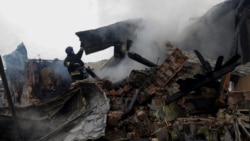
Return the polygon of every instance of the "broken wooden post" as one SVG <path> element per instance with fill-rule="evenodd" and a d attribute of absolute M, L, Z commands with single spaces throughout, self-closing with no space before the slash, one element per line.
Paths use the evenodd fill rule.
<path fill-rule="evenodd" d="M 10 92 L 6 76 L 4 70 L 4 68 L 1 56 L 0 57 L 0 76 L 1 76 L 4 87 L 5 92 L 7 97 L 9 108 L 10 106 L 10 109 L 15 126 L 16 125 L 18 133 L 18 136 L 21 137 L 20 134 L 20 130 L 18 121 L 16 115 L 14 108 L 14 107 L 10 93 Z"/>

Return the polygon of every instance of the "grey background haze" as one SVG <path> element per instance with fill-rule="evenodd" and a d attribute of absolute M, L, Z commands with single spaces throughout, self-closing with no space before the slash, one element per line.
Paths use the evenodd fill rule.
<path fill-rule="evenodd" d="M 149 20 L 148 27 L 142 35 L 143 39 L 141 46 L 148 46 L 152 41 L 159 45 L 168 40 L 176 40 L 186 25 L 190 24 L 190 18 L 199 17 L 205 13 L 209 9 L 216 4 L 221 2 L 224 0 L 177 0 L 173 1 L 169 0 L 97 0 L 52 0 L 42 0 L 38 1 L 28 0 L 0 0 L 0 54 L 7 54 L 11 52 L 22 42 L 26 45 L 29 58 L 36 58 L 53 59 L 55 58 L 64 59 L 65 55 L 64 48 L 69 45 L 73 46 L 76 51 L 80 44 L 78 39 L 75 35 L 75 32 L 92 29 L 107 25 L 123 20 L 134 18 L 141 18 Z M 87 62 L 92 62 L 112 57 L 112 48 L 92 55 L 84 56 L 84 60 Z M 149 53 L 152 49 L 148 48 L 144 53 Z"/>
<path fill-rule="evenodd" d="M 4 1 L 0 1 L 0 51 L 1 54 L 7 54 L 14 50 L 18 44 L 22 42 L 27 46 L 28 58 L 55 59 L 53 58 L 64 59 L 65 55 L 64 49 L 68 46 L 73 46 L 75 50 L 79 50 L 80 42 L 75 32 L 93 29 L 118 22 L 123 20 L 140 18 L 145 20 L 143 30 L 138 33 L 137 39 L 133 44 L 131 51 L 136 52 L 152 62 L 160 64 L 166 57 L 166 43 L 169 41 L 183 48 L 191 50 L 196 47 L 197 39 L 187 38 L 191 32 L 197 32 L 196 26 L 199 30 L 204 28 L 203 23 L 197 25 L 198 19 L 205 14 L 214 6 L 219 3 L 224 2 L 224 0 L 156 0 L 83 0 L 75 0 L 71 1 L 63 0 L 56 0 L 52 1 L 48 0 L 38 1 L 26 0 L 20 1 L 16 0 Z M 119 81 L 129 75 L 132 69 L 143 69 L 147 67 L 128 58 L 125 58 L 118 66 L 96 72 L 102 78 L 107 78 L 113 81 Z M 82 59 L 85 62 L 93 62 L 105 59 L 109 59 L 113 54 L 113 48 L 111 48 L 89 55 L 84 55 Z M 214 57 L 224 51 L 214 52 L 217 47 L 219 42 L 213 43 L 209 39 L 204 41 L 211 44 L 198 44 L 202 46 L 202 52 L 206 52 L 208 56 L 212 53 Z M 210 30 L 204 30 L 198 33 L 203 38 L 207 38 L 206 34 Z M 225 17 L 226 21 L 231 21 L 232 14 Z M 216 22 L 223 27 L 223 19 Z M 206 45 L 209 45 L 209 52 L 206 51 Z M 213 20 L 208 22 L 209 25 L 213 25 Z M 215 31 L 213 37 L 219 37 Z M 184 46 L 186 41 L 189 42 L 188 46 Z M 233 23 L 230 22 L 229 27 L 231 27 Z M 180 41 L 185 41 L 184 44 Z"/>

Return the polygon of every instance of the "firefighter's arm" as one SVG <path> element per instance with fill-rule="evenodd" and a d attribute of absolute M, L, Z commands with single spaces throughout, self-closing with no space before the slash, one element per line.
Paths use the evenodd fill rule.
<path fill-rule="evenodd" d="M 77 53 L 76 55 L 77 55 L 79 59 L 82 57 L 84 49 L 84 47 L 80 47 L 80 49 Z"/>

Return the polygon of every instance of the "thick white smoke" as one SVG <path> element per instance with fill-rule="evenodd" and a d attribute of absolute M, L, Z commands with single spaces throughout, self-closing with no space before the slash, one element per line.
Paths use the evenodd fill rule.
<path fill-rule="evenodd" d="M 156 1 L 150 0 L 119 0 L 115 1 L 109 0 L 103 0 L 99 2 L 100 23 L 108 24 L 123 20 L 136 18 L 140 18 L 145 21 L 144 26 L 144 30 L 138 32 L 138 38 L 134 42 L 130 50 L 139 54 L 152 62 L 160 64 L 166 57 L 166 43 L 169 41 L 175 44 L 179 45 L 180 39 L 183 39 L 183 34 L 189 34 L 185 32 L 187 27 L 196 21 L 191 19 L 197 19 L 203 15 L 211 8 L 215 5 L 224 1 L 225 0 L 209 0 L 205 1 L 195 0 L 174 0 L 176 1 L 168 0 L 160 0 Z M 103 77 L 107 77 L 114 81 L 118 81 L 123 78 L 129 75 L 129 74 L 132 69 L 142 69 L 146 67 L 128 58 L 125 58 L 119 65 L 114 68 L 111 68 L 97 73 Z"/>
<path fill-rule="evenodd" d="M 46 8 L 44 8 L 50 1 L 39 2 L 39 4 L 29 1 L 30 6 L 23 4 L 28 1 L 18 3 L 27 8 L 23 8 L 19 6 L 14 7 L 23 15 L 19 15 L 20 22 L 27 27 L 22 32 L 10 24 L 0 15 L 0 46 L 0 53 L 3 54 L 9 53 L 15 49 L 17 45 L 23 42 L 27 45 L 28 55 L 36 58 L 39 54 L 42 59 L 53 59 L 55 58 L 64 59 L 65 55 L 64 48 L 69 45 L 73 45 L 77 50 L 80 43 L 74 33 L 81 30 L 89 30 L 83 27 L 87 24 L 90 28 L 91 23 L 96 23 L 96 18 L 99 24 L 96 28 L 114 23 L 120 21 L 138 18 L 145 20 L 144 30 L 138 32 L 138 36 L 137 40 L 133 42 L 133 46 L 130 51 L 135 52 L 154 63 L 160 64 L 166 58 L 165 47 L 166 42 L 170 41 L 179 46 L 185 48 L 179 42 L 182 38 L 184 41 L 189 34 L 190 33 L 184 32 L 188 26 L 195 22 L 195 20 L 203 15 L 210 9 L 217 4 L 226 0 L 222 0 L 166 0 L 99 0 L 93 1 L 89 4 L 83 5 L 82 1 L 72 2 L 59 1 L 53 2 Z M 126 57 L 115 70 L 108 70 L 99 74 L 103 77 L 112 77 L 112 80 L 118 80 L 128 75 L 132 69 L 142 69 L 146 67 Z M 209 51 L 213 51 L 212 46 L 218 47 L 218 42 L 215 46 L 213 42 L 209 40 L 199 45 L 203 48 L 202 52 Z M 202 32 L 198 35 L 206 38 L 207 29 Z M 28 39 L 24 37 L 25 33 L 30 33 L 29 38 Z M 197 43 L 188 45 L 187 49 L 190 49 L 189 46 L 194 47 Z M 84 56 L 82 61 L 87 61 L 88 56 Z M 105 54 L 101 54 L 100 58 L 104 58 Z M 90 5 L 90 8 L 86 8 L 86 5 Z M 74 38 L 74 43 L 72 42 L 71 38 Z M 35 17 L 31 12 L 36 13 Z M 32 22 L 27 21 L 33 18 Z M 200 24 L 201 29 L 205 29 Z M 31 31 L 36 31 L 34 35 Z M 224 52 L 221 49 L 219 53 Z M 20 18 L 25 18 L 22 21 Z M 205 48 L 209 45 L 210 48 Z M 82 9 L 88 9 L 85 11 Z"/>

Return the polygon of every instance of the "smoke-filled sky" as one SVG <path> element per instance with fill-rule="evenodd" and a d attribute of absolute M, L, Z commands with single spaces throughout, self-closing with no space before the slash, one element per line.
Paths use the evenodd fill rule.
<path fill-rule="evenodd" d="M 216 4 L 225 0 L 156 0 L 158 1 L 152 0 L 0 0 L 0 54 L 3 55 L 10 53 L 16 49 L 17 45 L 23 42 L 26 46 L 29 58 L 33 58 L 52 59 L 56 58 L 63 59 L 65 58 L 65 53 L 64 51 L 67 46 L 73 46 L 75 50 L 78 50 L 80 43 L 78 38 L 75 34 L 75 32 L 92 29 L 107 25 L 123 20 L 134 18 L 140 18 L 147 19 L 151 24 L 150 28 L 145 31 L 143 35 L 146 42 L 157 39 L 162 40 L 175 40 L 185 26 L 188 25 L 192 18 L 196 18 L 201 16 Z M 92 62 L 108 58 L 113 54 L 112 48 L 87 56 L 83 56 L 83 60 L 86 62 Z M 148 44 L 146 43 L 142 43 L 141 46 Z"/>

